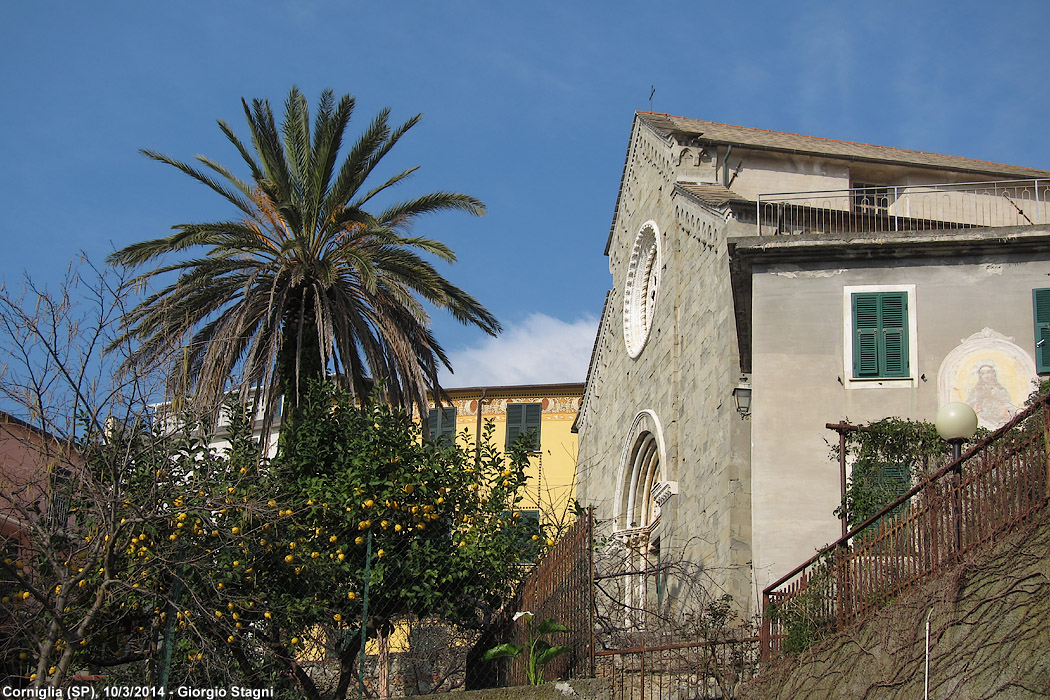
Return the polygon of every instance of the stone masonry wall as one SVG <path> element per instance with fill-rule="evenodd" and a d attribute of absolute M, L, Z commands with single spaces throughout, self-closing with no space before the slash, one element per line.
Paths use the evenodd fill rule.
<path fill-rule="evenodd" d="M 737 417 L 731 394 L 738 375 L 724 219 L 674 190 L 675 161 L 671 145 L 635 122 L 616 222 L 608 250 L 612 284 L 598 341 L 580 425 L 579 500 L 583 505 L 595 505 L 598 520 L 609 520 L 617 514 L 616 494 L 623 478 L 621 463 L 635 417 L 643 410 L 653 411 L 662 426 L 664 445 L 661 480 L 677 481 L 679 492 L 662 507 L 660 524 L 654 534 L 660 538 L 662 557 L 682 556 L 706 566 L 712 591 L 732 593 L 742 613 L 748 613 L 750 585 L 750 506 L 747 425 Z M 623 332 L 623 287 L 634 240 L 645 223 L 652 220 L 659 231 L 662 267 L 651 336 L 638 358 L 632 359 L 625 348 Z"/>

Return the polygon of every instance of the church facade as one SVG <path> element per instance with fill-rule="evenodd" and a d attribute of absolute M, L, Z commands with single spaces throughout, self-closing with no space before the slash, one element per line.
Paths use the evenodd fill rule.
<path fill-rule="evenodd" d="M 579 434 L 577 499 L 592 506 L 635 573 L 623 590 L 626 605 L 640 604 L 660 588 L 660 605 L 673 605 L 675 591 L 661 589 L 659 562 L 679 557 L 701 564 L 712 592 L 731 594 L 740 613 L 754 613 L 762 589 L 840 535 L 838 466 L 827 455 L 835 437 L 824 425 L 846 419 L 858 423 L 893 416 L 932 421 L 938 406 L 957 399 L 972 403 L 986 428 L 1001 425 L 1022 405 L 1038 374 L 1050 370 L 1050 349 L 1039 342 L 1042 322 L 1050 342 L 1050 179 L 1050 172 L 955 157 L 747 128 L 639 111 L 635 117 L 606 251 L 611 278 L 576 427 Z"/>

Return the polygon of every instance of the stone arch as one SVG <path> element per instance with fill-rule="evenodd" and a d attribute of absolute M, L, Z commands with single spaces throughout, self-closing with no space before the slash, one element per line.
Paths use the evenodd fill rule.
<path fill-rule="evenodd" d="M 696 153 L 690 148 L 686 147 L 681 150 L 678 157 L 678 167 L 696 167 L 698 164 L 698 159 Z"/>
<path fill-rule="evenodd" d="M 677 484 L 667 481 L 666 450 L 661 422 L 654 411 L 648 409 L 639 411 L 628 430 L 621 456 L 617 484 L 614 538 L 624 547 L 623 567 L 626 575 L 622 581 L 622 592 L 625 609 L 625 623 L 635 625 L 643 624 L 643 618 L 637 616 L 639 611 L 647 609 L 654 603 L 660 606 L 661 573 L 654 576 L 641 573 L 658 565 L 660 558 L 660 508 L 677 490 Z M 652 600 L 652 593 L 656 593 L 656 601 Z"/>
<path fill-rule="evenodd" d="M 667 480 L 666 448 L 661 421 L 652 409 L 644 409 L 636 415 L 627 433 L 622 452 L 618 471 L 615 520 L 617 529 L 652 528 L 658 520 L 660 506 L 677 490 L 675 484 Z"/>

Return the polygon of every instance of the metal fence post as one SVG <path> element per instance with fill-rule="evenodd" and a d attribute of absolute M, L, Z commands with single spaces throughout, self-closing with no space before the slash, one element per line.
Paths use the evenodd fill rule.
<path fill-rule="evenodd" d="M 1036 224 L 1042 224 L 1043 220 L 1040 197 L 1040 179 L 1034 179 L 1035 188 L 1036 218 Z"/>
<path fill-rule="evenodd" d="M 771 626 L 769 608 L 769 594 L 763 591 L 762 614 L 762 621 L 759 635 L 760 645 L 760 659 L 763 664 L 767 663 L 772 659 L 771 638 Z"/>
<path fill-rule="evenodd" d="M 894 231 L 899 231 L 899 223 L 898 204 L 899 198 L 898 187 L 894 185 Z"/>
<path fill-rule="evenodd" d="M 595 625 L 596 585 L 594 574 L 594 537 L 593 533 L 594 507 L 590 506 L 587 510 L 587 533 L 586 538 L 588 573 L 588 588 L 589 592 L 588 601 L 588 641 L 589 673 L 590 677 L 595 677 L 595 640 L 594 629 Z"/>
<path fill-rule="evenodd" d="M 643 633 L 641 640 L 640 669 L 640 700 L 645 700 L 645 638 Z"/>
<path fill-rule="evenodd" d="M 1045 469 L 1047 489 L 1046 497 L 1050 501 L 1050 403 L 1045 395 L 1042 399 L 1042 422 L 1044 442 L 1044 453 Z"/>

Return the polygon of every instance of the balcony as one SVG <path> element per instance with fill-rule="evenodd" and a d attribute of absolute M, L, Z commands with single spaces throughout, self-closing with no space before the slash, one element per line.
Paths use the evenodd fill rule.
<path fill-rule="evenodd" d="M 897 231 L 924 231 L 1050 224 L 1050 178 L 1002 181 L 899 186 L 885 185 L 856 187 L 851 189 L 763 194 L 757 197 L 758 235 L 879 233 Z"/>

